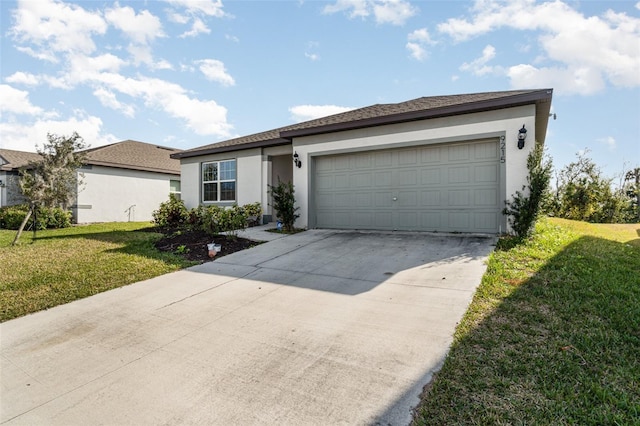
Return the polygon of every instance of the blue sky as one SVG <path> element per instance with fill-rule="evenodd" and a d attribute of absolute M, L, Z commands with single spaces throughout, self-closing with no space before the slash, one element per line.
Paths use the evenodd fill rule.
<path fill-rule="evenodd" d="M 77 131 L 92 147 L 129 139 L 186 149 L 376 103 L 399 102 L 424 96 L 518 89 L 554 88 L 552 111 L 558 115 L 548 128 L 547 147 L 557 169 L 575 159 L 576 152 L 587 149 L 607 176 L 619 175 L 623 169 L 640 166 L 640 1 L 417 1 L 393 0 L 263 1 L 168 0 L 164 1 L 1 1 L 0 147 L 30 151 L 45 141 L 47 132 L 64 135 Z"/>

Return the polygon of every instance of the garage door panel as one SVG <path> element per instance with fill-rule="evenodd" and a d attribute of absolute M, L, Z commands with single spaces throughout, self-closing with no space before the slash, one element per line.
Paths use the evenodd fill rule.
<path fill-rule="evenodd" d="M 382 172 L 375 172 L 374 175 L 375 176 L 374 180 L 374 184 L 376 188 L 391 187 L 392 185 L 392 179 L 393 175 L 391 171 L 386 171 Z"/>
<path fill-rule="evenodd" d="M 448 148 L 448 158 L 449 162 L 459 162 L 463 161 L 468 162 L 470 159 L 470 149 L 469 145 L 453 145 Z"/>
<path fill-rule="evenodd" d="M 448 169 L 448 182 L 452 184 L 469 183 L 469 179 L 470 175 L 469 166 L 461 166 L 459 167 L 452 167 Z"/>
<path fill-rule="evenodd" d="M 353 194 L 349 193 L 338 193 L 334 195 L 334 203 L 333 207 L 340 209 L 341 208 L 350 208 L 352 205 Z"/>
<path fill-rule="evenodd" d="M 430 190 L 428 191 L 422 191 L 421 196 L 421 206 L 424 208 L 435 208 L 441 206 L 441 190 Z"/>
<path fill-rule="evenodd" d="M 397 177 L 398 183 L 400 187 L 407 186 L 414 186 L 418 184 L 418 170 L 401 170 L 397 172 Z"/>
<path fill-rule="evenodd" d="M 365 188 L 372 186 L 373 178 L 372 173 L 359 173 L 351 176 L 350 183 L 350 188 L 356 188 L 360 189 Z"/>
<path fill-rule="evenodd" d="M 471 191 L 467 189 L 459 189 L 457 190 L 452 190 L 448 191 L 448 200 L 447 207 L 469 207 L 471 204 Z"/>
<path fill-rule="evenodd" d="M 436 164 L 441 162 L 441 151 L 440 147 L 425 147 L 420 150 L 420 156 L 421 164 L 429 165 L 430 164 Z"/>
<path fill-rule="evenodd" d="M 496 142 L 485 142 L 483 143 L 475 143 L 474 147 L 475 160 L 498 160 L 498 148 Z"/>
<path fill-rule="evenodd" d="M 418 154 L 416 149 L 412 149 L 410 150 L 404 150 L 398 152 L 398 166 L 415 166 L 418 162 Z"/>
<path fill-rule="evenodd" d="M 384 150 L 322 157 L 315 158 L 314 195 L 317 227 L 345 229 L 416 230 L 450 232 L 497 232 L 502 219 L 501 213 L 499 152 L 497 140 Z"/>
<path fill-rule="evenodd" d="M 364 193 L 359 193 L 354 197 L 355 203 L 355 207 L 360 208 L 369 208 L 373 207 L 373 199 L 374 195 L 370 192 L 362 192 Z"/>
<path fill-rule="evenodd" d="M 485 189 L 476 189 L 474 192 L 474 206 L 489 207 L 487 206 L 496 207 L 498 204 L 498 191 L 494 188 L 489 188 Z"/>
<path fill-rule="evenodd" d="M 375 167 L 391 167 L 393 164 L 393 156 L 392 152 L 378 152 L 375 154 L 375 158 L 374 163 L 375 163 Z"/>
<path fill-rule="evenodd" d="M 430 168 L 426 169 L 421 169 L 421 185 L 425 186 L 426 185 L 438 185 L 442 183 L 442 168 Z"/>
<path fill-rule="evenodd" d="M 497 184 L 498 180 L 498 166 L 495 164 L 488 164 L 486 165 L 481 165 L 475 166 L 474 171 L 474 178 L 475 182 L 489 182 Z"/>
<path fill-rule="evenodd" d="M 465 211 L 458 211 L 456 212 L 451 212 L 448 216 L 448 223 L 449 229 L 454 230 L 454 229 L 462 231 L 466 231 L 470 230 L 471 217 L 472 213 Z"/>
<path fill-rule="evenodd" d="M 393 195 L 391 191 L 386 191 L 388 192 L 376 192 L 375 199 L 375 207 L 378 208 L 389 208 L 393 207 Z"/>

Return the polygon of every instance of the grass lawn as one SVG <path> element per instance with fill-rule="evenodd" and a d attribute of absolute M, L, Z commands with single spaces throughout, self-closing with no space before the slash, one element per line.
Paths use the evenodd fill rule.
<path fill-rule="evenodd" d="M 10 246 L 16 231 L 0 230 L 0 321 L 4 321 L 102 292 L 114 288 L 174 271 L 194 264 L 172 254 L 162 253 L 155 249 L 153 242 L 162 237 L 159 233 L 137 231 L 151 226 L 148 222 L 135 223 L 113 223 L 86 225 L 57 230 L 38 231 L 36 240 L 32 239 L 32 232 L 24 232 L 16 247 Z"/>
<path fill-rule="evenodd" d="M 425 393 L 414 419 L 416 425 L 494 424 L 513 425 L 537 424 L 614 425 L 640 425 L 640 224 L 621 225 L 593 224 L 548 218 L 538 224 L 536 235 L 526 243 L 512 247 L 509 241 L 502 239 L 488 261 L 488 269 L 469 309 L 456 331 L 454 343 L 443 367 Z"/>

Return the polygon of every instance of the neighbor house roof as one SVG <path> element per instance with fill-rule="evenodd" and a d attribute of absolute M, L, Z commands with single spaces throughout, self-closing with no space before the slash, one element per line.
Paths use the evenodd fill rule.
<path fill-rule="evenodd" d="M 108 145 L 90 149 L 85 151 L 87 155 L 86 164 L 137 170 L 166 173 L 180 175 L 180 165 L 179 161 L 170 157 L 171 154 L 175 154 L 181 151 L 176 149 L 132 140 L 127 140 Z"/>
<path fill-rule="evenodd" d="M 502 109 L 531 104 L 536 104 L 536 132 L 540 142 L 544 142 L 553 89 L 540 89 L 538 90 L 521 90 L 440 96 L 424 97 L 404 102 L 387 104 L 378 104 L 292 125 L 195 148 L 171 155 L 175 158 L 185 158 L 237 150 L 288 144 L 295 137 L 349 130 L 419 120 Z"/>
<path fill-rule="evenodd" d="M 28 165 L 29 163 L 38 161 L 42 158 L 39 154 L 31 152 L 20 151 L 5 149 L 0 149 L 0 156 L 2 160 L 0 163 L 0 170 L 6 171 L 10 171 L 15 170 Z"/>
<path fill-rule="evenodd" d="M 132 140 L 128 140 L 85 150 L 86 156 L 85 164 L 90 165 L 95 165 L 118 168 L 164 173 L 178 175 L 180 174 L 180 161 L 170 157 L 171 154 L 176 154 L 180 150 Z M 0 149 L 0 157 L 6 160 L 6 164 L 0 165 L 0 170 L 15 170 L 28 165 L 30 162 L 37 161 L 41 158 L 38 153 Z"/>

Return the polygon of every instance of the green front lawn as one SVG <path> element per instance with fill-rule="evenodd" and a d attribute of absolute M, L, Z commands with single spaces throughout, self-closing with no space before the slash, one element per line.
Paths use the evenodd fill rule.
<path fill-rule="evenodd" d="M 493 424 L 523 425 L 528 424 L 625 425 L 640 424 L 640 224 L 621 225 L 593 224 L 546 218 L 538 224 L 536 235 L 526 243 L 512 247 L 508 240 L 501 240 L 488 262 L 488 269 L 469 309 L 456 332 L 454 343 L 443 367 L 423 396 L 423 402 L 417 410 L 414 423 L 420 425 Z"/>
<path fill-rule="evenodd" d="M 122 286 L 177 270 L 194 264 L 172 254 L 162 253 L 155 249 L 154 242 L 161 237 L 159 233 L 138 231 L 151 225 L 147 222 L 137 223 L 112 223 L 88 225 L 56 230 L 38 231 L 36 239 L 32 239 L 32 232 L 25 232 L 15 247 L 10 246 L 16 231 L 0 230 L 0 321 L 4 321 Z"/>

